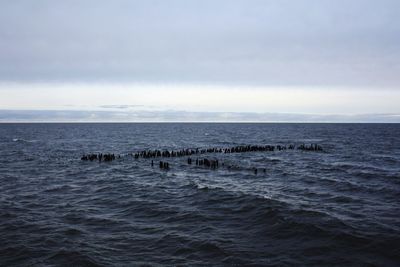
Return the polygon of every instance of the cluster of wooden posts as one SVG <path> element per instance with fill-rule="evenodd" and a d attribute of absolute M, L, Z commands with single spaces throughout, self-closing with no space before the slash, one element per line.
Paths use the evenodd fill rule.
<path fill-rule="evenodd" d="M 227 168 L 228 170 L 235 169 L 234 166 L 226 165 L 215 158 L 211 159 L 205 157 L 205 154 L 218 153 L 226 154 L 235 153 L 262 152 L 268 152 L 299 149 L 297 150 L 319 152 L 323 151 L 322 146 L 315 144 L 308 145 L 304 144 L 296 145 L 291 144 L 289 145 L 245 145 L 230 147 L 223 147 L 203 148 L 172 150 L 145 150 L 134 153 L 127 154 L 127 156 L 131 156 L 137 159 L 141 158 L 146 159 L 151 159 L 151 166 L 154 167 L 154 160 L 157 158 L 164 158 L 164 160 L 160 160 L 158 164 L 159 168 L 165 170 L 169 170 L 171 167 L 169 162 L 165 161 L 166 158 L 187 157 L 187 164 L 199 166 L 215 170 L 222 166 Z M 101 153 L 95 154 L 91 154 L 86 154 L 81 157 L 81 160 L 88 161 L 102 161 L 109 162 L 121 157 L 122 156 L 109 153 Z M 256 175 L 260 169 L 255 168 L 251 168 Z M 261 168 L 260 171 L 266 173 L 266 168 Z M 196 159 L 192 158 L 194 155 Z"/>

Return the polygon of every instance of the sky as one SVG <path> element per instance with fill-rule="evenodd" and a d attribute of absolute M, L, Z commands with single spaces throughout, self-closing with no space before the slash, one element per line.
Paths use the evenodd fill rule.
<path fill-rule="evenodd" d="M 46 0 L 0 0 L 0 121 L 245 121 L 400 122 L 400 19 L 400 0 L 206 0 L 113 0 L 58 1 Z"/>

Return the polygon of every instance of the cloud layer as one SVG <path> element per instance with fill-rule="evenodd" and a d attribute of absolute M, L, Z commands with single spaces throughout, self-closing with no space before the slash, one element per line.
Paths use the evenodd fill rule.
<path fill-rule="evenodd" d="M 296 1 L 282 0 L 200 0 L 196 1 L 176 0 L 167 1 L 161 0 L 142 1 L 126 0 L 105 1 L 101 0 L 82 1 L 24 0 L 15 1 L 7 0 L 0 3 L 0 81 L 59 81 L 63 82 L 78 81 L 126 81 L 244 84 L 272 85 L 317 86 L 399 87 L 400 83 L 400 2 L 396 0 L 300 0 Z"/>
<path fill-rule="evenodd" d="M 194 112 L 171 110 L 149 111 L 109 111 L 51 110 L 0 110 L 0 122 L 335 122 L 345 123 L 350 122 L 377 123 L 400 123 L 400 114 L 370 114 L 348 115 L 334 115 L 275 113 L 213 112 Z"/>
<path fill-rule="evenodd" d="M 400 90 L 379 90 L 350 88 L 270 87 L 228 86 L 197 86 L 189 84 L 185 85 L 123 84 L 102 84 L 98 83 L 82 84 L 0 84 L 0 109 L 14 110 L 18 109 L 33 110 L 110 110 L 182 110 L 200 112 L 244 112 L 267 113 L 334 114 L 363 114 L 374 113 L 395 114 L 400 113 Z"/>

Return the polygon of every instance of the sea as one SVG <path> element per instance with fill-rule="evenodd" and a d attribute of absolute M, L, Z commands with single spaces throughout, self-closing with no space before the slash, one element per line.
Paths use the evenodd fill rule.
<path fill-rule="evenodd" d="M 372 124 L 194 123 L 2 123 L 0 127 L 0 266 L 400 266 L 400 124 Z M 222 148 L 251 145 L 258 146 L 317 145 L 322 147 L 322 151 L 287 149 L 268 151 L 250 151 L 243 153 L 213 153 L 167 158 L 136 158 L 131 154 L 146 150 L 168 150 Z M 114 161 L 81 160 L 82 155 L 91 153 L 113 153 L 116 157 Z M 187 158 L 218 160 L 219 168 L 212 168 L 188 163 Z M 169 162 L 169 169 L 159 167 L 160 159 Z"/>

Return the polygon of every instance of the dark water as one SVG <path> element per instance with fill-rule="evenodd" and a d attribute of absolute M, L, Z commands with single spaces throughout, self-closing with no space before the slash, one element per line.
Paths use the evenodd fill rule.
<path fill-rule="evenodd" d="M 183 265 L 272 266 L 277 265 L 398 266 L 400 262 L 400 125 L 389 124 L 161 124 L 0 124 L 0 265 L 79 266 Z M 326 150 L 321 153 L 296 150 L 212 155 L 230 164 L 238 165 L 242 169 L 230 170 L 223 168 L 213 170 L 187 165 L 184 157 L 170 160 L 171 170 L 167 171 L 151 167 L 148 159 L 135 159 L 128 157 L 108 163 L 86 162 L 79 160 L 82 153 L 101 152 L 128 153 L 143 149 L 171 149 L 252 144 L 318 143 Z M 254 167 L 267 168 L 267 172 L 255 174 L 247 169 Z"/>

